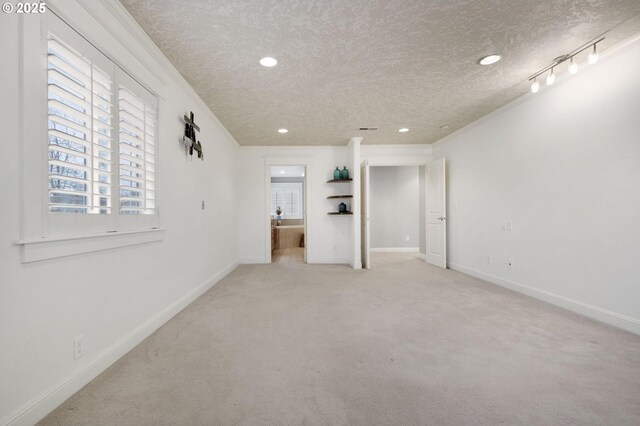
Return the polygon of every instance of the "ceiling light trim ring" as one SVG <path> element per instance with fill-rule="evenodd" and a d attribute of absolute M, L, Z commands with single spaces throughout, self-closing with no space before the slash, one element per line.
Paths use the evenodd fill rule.
<path fill-rule="evenodd" d="M 495 53 L 482 57 L 482 58 L 478 60 L 478 64 L 485 66 L 490 65 L 492 65 L 498 62 L 502 59 L 501 55 L 499 55 Z"/>
<path fill-rule="evenodd" d="M 267 56 L 268 57 L 264 57 L 259 60 L 260 65 L 262 65 L 264 67 L 270 68 L 275 66 L 279 63 L 278 62 L 275 58 Z"/>

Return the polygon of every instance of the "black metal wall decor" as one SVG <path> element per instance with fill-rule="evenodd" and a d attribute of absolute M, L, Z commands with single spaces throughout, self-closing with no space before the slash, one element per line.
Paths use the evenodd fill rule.
<path fill-rule="evenodd" d="M 196 131 L 200 132 L 200 128 L 195 123 L 194 117 L 194 113 L 190 111 L 190 116 L 188 117 L 184 114 L 185 127 L 185 131 L 182 140 L 183 145 L 185 146 L 185 150 L 187 154 L 193 156 L 195 150 L 197 157 L 204 161 L 204 155 L 201 143 L 197 140 Z"/>

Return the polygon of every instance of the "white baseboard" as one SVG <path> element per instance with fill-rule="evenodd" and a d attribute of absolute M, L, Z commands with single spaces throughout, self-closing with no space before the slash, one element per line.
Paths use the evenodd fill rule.
<path fill-rule="evenodd" d="M 370 252 L 419 252 L 419 247 L 393 247 L 385 248 L 387 247 L 383 248 L 370 248 Z"/>
<path fill-rule="evenodd" d="M 226 267 L 205 282 L 176 301 L 142 324 L 120 340 L 97 355 L 92 361 L 76 370 L 63 380 L 33 398 L 16 410 L 0 421 L 0 425 L 33 425 L 43 418 L 123 356 L 177 314 L 235 269 L 240 263 L 236 261 Z"/>
<path fill-rule="evenodd" d="M 261 258 L 257 259 L 241 259 L 239 260 L 239 264 L 269 264 L 271 263 L 271 259 L 268 259 Z"/>
<path fill-rule="evenodd" d="M 350 259 L 342 258 L 329 258 L 313 259 L 308 257 L 306 263 L 311 264 L 347 264 L 353 267 L 353 263 Z M 239 264 L 272 264 L 271 260 L 261 259 L 240 259 Z"/>
<path fill-rule="evenodd" d="M 454 263 L 448 263 L 449 268 L 509 289 L 563 308 L 590 318 L 636 334 L 640 335 L 640 320 L 613 312 L 553 293 L 516 282 L 508 280 L 483 272 Z"/>
<path fill-rule="evenodd" d="M 417 256 L 419 258 L 425 261 L 427 260 L 426 254 L 422 253 L 418 253 Z"/>
<path fill-rule="evenodd" d="M 351 266 L 352 266 L 352 262 L 351 259 L 343 258 L 330 258 L 310 259 L 308 257 L 307 262 L 309 264 L 345 264 Z"/>

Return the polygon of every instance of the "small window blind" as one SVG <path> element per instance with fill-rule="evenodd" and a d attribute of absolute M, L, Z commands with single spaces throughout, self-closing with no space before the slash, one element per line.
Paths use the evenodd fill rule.
<path fill-rule="evenodd" d="M 49 32 L 47 49 L 48 107 L 48 190 L 49 212 L 54 213 L 111 214 L 112 151 L 113 147 L 113 81 L 107 72 L 102 70 L 91 61 L 57 39 Z"/>

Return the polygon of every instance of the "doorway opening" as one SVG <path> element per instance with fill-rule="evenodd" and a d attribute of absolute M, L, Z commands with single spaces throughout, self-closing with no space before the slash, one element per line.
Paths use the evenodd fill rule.
<path fill-rule="evenodd" d="M 369 184 L 370 262 L 372 267 L 387 263 L 392 263 L 421 258 L 421 246 L 424 247 L 425 243 L 423 222 L 420 217 L 424 215 L 424 197 L 420 192 L 421 185 L 418 165 L 411 166 L 371 166 L 369 172 Z"/>
<path fill-rule="evenodd" d="M 306 167 L 302 165 L 271 165 L 270 170 L 270 207 L 271 263 L 306 263 Z"/>
<path fill-rule="evenodd" d="M 422 163 L 384 164 L 371 165 L 367 159 L 363 162 L 361 168 L 361 245 L 363 268 L 369 269 L 377 263 L 395 262 L 415 258 L 420 258 L 432 264 L 446 269 L 446 195 L 445 158 Z"/>

